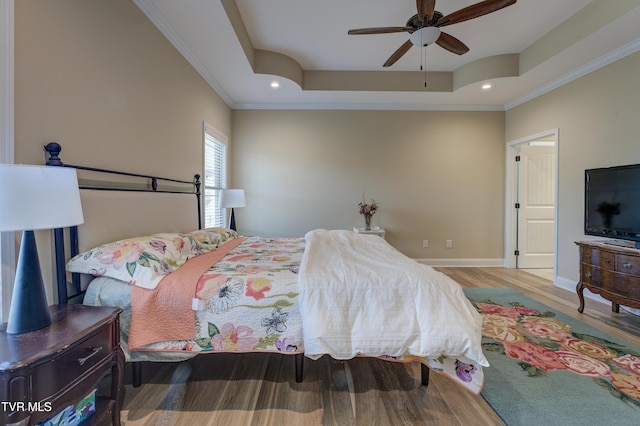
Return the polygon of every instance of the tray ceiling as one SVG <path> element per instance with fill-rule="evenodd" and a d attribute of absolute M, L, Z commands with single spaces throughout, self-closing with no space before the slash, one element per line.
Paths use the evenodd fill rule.
<path fill-rule="evenodd" d="M 347 35 L 349 28 L 403 26 L 416 12 L 416 1 L 360 0 L 289 1 L 281 0 L 133 0 L 138 6 L 228 104 L 233 108 L 380 109 L 438 109 L 501 110 L 508 109 L 640 49 L 640 0 L 522 0 L 494 13 L 446 27 L 446 32 L 463 41 L 471 50 L 460 57 L 436 45 L 420 48 L 415 46 L 390 68 L 381 65 L 410 35 L 406 33 L 371 35 Z M 436 9 L 445 15 L 472 4 L 479 0 L 437 0 Z M 488 91 L 480 88 L 487 83 L 493 85 Z"/>

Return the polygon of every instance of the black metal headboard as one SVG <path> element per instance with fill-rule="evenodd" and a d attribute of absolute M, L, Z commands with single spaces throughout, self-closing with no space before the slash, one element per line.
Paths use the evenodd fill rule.
<path fill-rule="evenodd" d="M 198 228 L 202 228 L 201 209 L 200 174 L 195 174 L 193 181 L 176 180 L 176 179 L 97 168 L 65 164 L 61 160 L 59 156 L 62 149 L 59 143 L 51 142 L 44 147 L 49 156 L 46 162 L 47 166 L 67 167 L 85 171 L 119 176 L 137 179 L 142 179 L 146 184 L 142 187 L 133 187 L 112 182 L 105 186 L 101 185 L 89 185 L 79 184 L 79 189 L 85 189 L 111 191 L 142 192 L 181 194 L 192 194 L 196 196 L 197 210 L 197 218 Z M 76 273 L 72 274 L 71 293 L 69 292 L 65 267 L 66 260 L 65 253 L 64 228 L 56 228 L 54 233 L 56 277 L 59 303 L 65 304 L 74 299 L 84 295 L 80 279 L 80 275 Z M 69 228 L 69 237 L 70 257 L 79 254 L 78 233 L 77 225 Z M 161 182 L 169 183 L 175 186 L 170 189 L 163 189 L 158 186 Z"/>

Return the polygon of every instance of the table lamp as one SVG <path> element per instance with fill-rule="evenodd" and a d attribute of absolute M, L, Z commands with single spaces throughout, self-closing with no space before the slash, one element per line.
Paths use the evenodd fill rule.
<path fill-rule="evenodd" d="M 0 231 L 23 231 L 16 271 L 13 293 L 6 332 L 10 334 L 19 334 L 43 328 L 51 324 L 51 320 L 36 245 L 34 230 L 60 228 L 82 224 L 83 220 L 76 170 L 71 168 L 43 166 L 0 164 Z"/>
<path fill-rule="evenodd" d="M 234 210 L 235 207 L 246 207 L 245 193 L 243 189 L 224 189 L 221 193 L 221 208 L 231 208 L 230 225 L 230 229 L 237 230 L 235 221 Z"/>

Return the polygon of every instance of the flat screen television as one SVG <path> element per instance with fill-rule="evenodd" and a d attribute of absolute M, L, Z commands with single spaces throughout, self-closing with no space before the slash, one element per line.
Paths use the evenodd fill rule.
<path fill-rule="evenodd" d="M 586 235 L 592 235 L 622 240 L 635 241 L 635 247 L 640 249 L 640 164 L 592 169 L 585 170 L 585 202 L 584 231 Z"/>

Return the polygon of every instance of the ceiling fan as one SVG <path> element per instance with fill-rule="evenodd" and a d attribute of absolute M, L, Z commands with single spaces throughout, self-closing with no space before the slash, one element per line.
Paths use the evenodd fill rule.
<path fill-rule="evenodd" d="M 391 66 L 403 56 L 413 45 L 424 46 L 434 43 L 451 52 L 460 55 L 469 51 L 468 47 L 458 39 L 446 33 L 440 31 L 440 27 L 451 25 L 479 17 L 499 10 L 516 3 L 517 0 L 486 0 L 461 9 L 446 16 L 435 10 L 436 0 L 416 0 L 417 9 L 418 13 L 410 18 L 404 27 L 385 27 L 352 29 L 348 31 L 349 35 L 379 34 L 401 32 L 407 32 L 411 34 L 410 38 L 395 51 L 383 65 L 385 67 Z"/>

